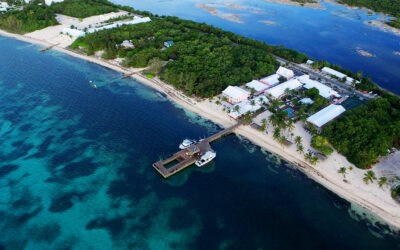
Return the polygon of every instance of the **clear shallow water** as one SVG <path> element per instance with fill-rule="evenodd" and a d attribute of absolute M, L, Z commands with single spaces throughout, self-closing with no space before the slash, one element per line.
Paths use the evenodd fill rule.
<path fill-rule="evenodd" d="M 7 38 L 0 38 L 0 171 L 0 249 L 92 249 L 316 249 L 394 249 L 400 247 L 398 239 L 387 233 L 388 227 L 368 221 L 346 202 L 307 178 L 282 160 L 235 136 L 228 136 L 212 145 L 219 155 L 210 166 L 201 169 L 193 167 L 167 180 L 163 180 L 151 166 L 154 161 L 175 151 L 181 139 L 187 137 L 198 138 L 220 130 L 217 126 L 177 107 L 159 93 L 132 80 L 120 80 L 120 74 L 91 63 L 52 51 L 40 54 L 39 47 Z M 98 85 L 97 91 L 88 85 L 90 79 Z"/>
<path fill-rule="evenodd" d="M 283 5 L 257 0 L 168 0 L 113 0 L 114 2 L 125 5 L 129 5 L 137 9 L 150 11 L 158 14 L 171 15 L 200 22 L 204 22 L 245 36 L 266 42 L 270 44 L 281 45 L 301 51 L 316 59 L 338 64 L 355 72 L 362 70 L 365 75 L 371 75 L 373 80 L 381 86 L 395 93 L 400 94 L 400 56 L 394 53 L 400 51 L 400 37 L 382 31 L 364 23 L 366 22 L 382 18 L 381 14 L 368 16 L 366 10 L 351 10 L 341 6 L 325 3 L 326 10 L 319 10 Z M 239 14 L 241 23 L 233 22 L 211 15 L 205 10 L 194 6 L 199 3 L 206 4 L 217 9 L 222 15 L 231 14 Z M 366 57 L 358 54 L 357 50 L 363 50 L 371 53 L 374 57 Z M 241 9 L 227 7 L 224 3 L 232 3 L 242 5 Z M 272 21 L 277 25 L 267 25 L 261 21 Z"/>

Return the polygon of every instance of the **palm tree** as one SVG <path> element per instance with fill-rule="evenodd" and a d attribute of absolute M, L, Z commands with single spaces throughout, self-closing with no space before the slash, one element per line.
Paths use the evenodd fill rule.
<path fill-rule="evenodd" d="M 287 128 L 290 132 L 291 131 L 295 128 L 294 124 L 292 120 L 289 120 L 288 125 L 287 123 Z"/>
<path fill-rule="evenodd" d="M 281 136 L 280 138 L 279 136 L 279 141 L 278 142 L 283 146 L 285 144 L 287 140 L 285 136 Z"/>
<path fill-rule="evenodd" d="M 295 141 L 296 144 L 299 145 L 302 143 L 302 137 L 300 136 L 296 136 Z"/>
<path fill-rule="evenodd" d="M 273 137 L 276 141 L 277 140 L 280 138 L 280 128 L 275 128 L 273 135 Z"/>
<path fill-rule="evenodd" d="M 256 105 L 255 100 L 252 100 L 250 103 L 251 106 L 254 107 Z"/>
<path fill-rule="evenodd" d="M 306 160 L 309 161 L 311 161 L 313 157 L 313 154 L 310 152 L 309 152 L 304 155 Z"/>
<path fill-rule="evenodd" d="M 370 183 L 369 182 L 373 183 L 373 180 L 376 180 L 376 177 L 374 172 L 372 171 L 366 171 L 368 172 L 364 174 L 364 178 L 363 179 L 366 184 Z"/>
<path fill-rule="evenodd" d="M 317 156 L 313 156 L 310 161 L 310 162 L 312 165 L 316 165 L 317 162 L 318 164 L 319 158 Z"/>
<path fill-rule="evenodd" d="M 380 188 L 381 186 L 382 188 L 382 186 L 387 184 L 388 182 L 386 177 L 380 177 L 378 184 Z"/>
<path fill-rule="evenodd" d="M 338 173 L 343 174 L 344 178 L 347 176 L 345 176 L 346 174 L 346 170 L 348 170 L 344 167 L 341 167 L 338 171 Z"/>
<path fill-rule="evenodd" d="M 235 110 L 238 114 L 239 113 L 239 109 L 240 109 L 238 105 L 237 104 L 234 108 L 234 112 Z"/>
<path fill-rule="evenodd" d="M 303 153 L 304 152 L 304 148 L 302 144 L 298 144 L 297 146 L 297 150 L 299 153 Z"/>

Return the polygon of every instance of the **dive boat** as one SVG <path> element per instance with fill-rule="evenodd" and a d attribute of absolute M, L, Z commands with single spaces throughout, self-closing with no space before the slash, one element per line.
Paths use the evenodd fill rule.
<path fill-rule="evenodd" d="M 199 167 L 201 167 L 205 165 L 211 161 L 216 157 L 216 153 L 212 151 L 207 151 L 205 154 L 200 157 L 201 158 L 194 163 Z"/>
<path fill-rule="evenodd" d="M 196 143 L 196 141 L 188 139 L 184 139 L 183 141 L 179 146 L 180 150 L 181 148 L 182 150 L 187 148 Z"/>

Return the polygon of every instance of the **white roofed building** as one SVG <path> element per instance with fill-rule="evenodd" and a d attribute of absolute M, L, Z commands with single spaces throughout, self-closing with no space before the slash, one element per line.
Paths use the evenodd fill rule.
<path fill-rule="evenodd" d="M 335 70 L 328 67 L 325 67 L 320 70 L 328 74 L 336 77 L 340 79 L 342 79 L 348 76 L 340 72 Z"/>
<path fill-rule="evenodd" d="M 249 98 L 250 93 L 247 91 L 239 87 L 235 86 L 229 86 L 222 92 L 222 96 L 227 98 L 228 100 L 231 104 L 236 104 L 245 101 Z"/>
<path fill-rule="evenodd" d="M 291 70 L 284 67 L 280 66 L 277 71 L 276 73 L 280 76 L 283 76 L 284 77 L 288 80 L 294 77 L 294 72 Z"/>
<path fill-rule="evenodd" d="M 261 109 L 261 105 L 257 104 L 256 98 L 255 100 L 255 105 L 251 105 L 252 102 L 249 100 L 243 101 L 232 107 L 231 111 L 229 114 L 229 116 L 235 119 L 237 119 L 244 115 L 248 112 L 250 112 L 252 113 L 260 109 Z M 235 111 L 235 106 L 237 106 L 239 107 L 239 111 Z"/>
<path fill-rule="evenodd" d="M 258 95 L 264 92 L 264 91 L 270 87 L 270 86 L 263 83 L 259 81 L 255 80 L 252 81 L 246 84 L 246 88 L 247 87 L 254 90 L 256 95 Z"/>
<path fill-rule="evenodd" d="M 333 96 L 339 98 L 340 98 L 340 96 L 337 91 L 336 91 L 329 87 L 317 81 L 310 79 L 309 75 L 304 75 L 296 78 L 299 80 L 303 85 L 304 83 L 303 87 L 307 89 L 315 88 L 319 90 L 319 95 L 327 99 L 331 99 L 329 98 Z"/>
<path fill-rule="evenodd" d="M 265 91 L 266 95 L 271 95 L 272 98 L 278 99 L 285 95 L 285 90 L 288 89 L 290 90 L 299 89 L 302 85 L 299 80 L 295 79 L 292 79 L 285 82 L 267 90 Z"/>
<path fill-rule="evenodd" d="M 121 44 L 122 47 L 127 48 L 134 48 L 135 47 L 133 43 L 132 42 L 128 40 L 124 40 Z"/>
<path fill-rule="evenodd" d="M 261 79 L 260 78 L 260 82 L 261 82 L 270 86 L 271 87 L 276 85 L 279 84 L 279 79 L 280 75 L 276 74 L 274 74 L 269 76 L 268 76 Z"/>
<path fill-rule="evenodd" d="M 338 117 L 346 111 L 344 107 L 340 105 L 336 105 L 332 104 L 327 107 L 321 110 L 308 118 L 307 121 L 308 122 L 312 124 L 313 124 L 320 132 L 323 126 L 324 126 L 331 121 Z"/>
<path fill-rule="evenodd" d="M 45 0 L 46 5 L 51 5 L 53 3 L 63 2 L 65 0 Z"/>

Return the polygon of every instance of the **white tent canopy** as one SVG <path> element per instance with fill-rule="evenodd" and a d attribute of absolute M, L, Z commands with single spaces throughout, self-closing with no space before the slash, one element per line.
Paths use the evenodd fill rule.
<path fill-rule="evenodd" d="M 327 107 L 323 109 L 311 116 L 307 119 L 307 122 L 311 123 L 320 128 L 332 120 L 336 118 L 346 111 L 344 107 L 340 105 L 336 105 L 332 104 Z"/>

